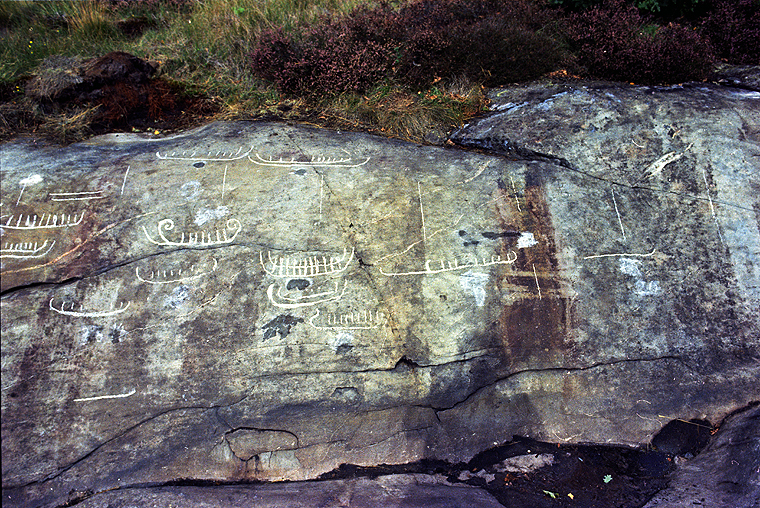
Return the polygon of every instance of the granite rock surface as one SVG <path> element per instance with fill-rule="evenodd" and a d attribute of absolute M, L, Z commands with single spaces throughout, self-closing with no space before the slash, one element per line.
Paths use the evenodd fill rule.
<path fill-rule="evenodd" d="M 218 123 L 160 140 L 115 133 L 63 148 L 18 141 L 0 146 L 2 171 L 2 409 L 3 505 L 55 506 L 119 488 L 176 481 L 310 480 L 345 463 L 368 466 L 431 459 L 459 462 L 518 435 L 554 442 L 647 443 L 670 419 L 715 421 L 760 397 L 760 93 L 709 86 L 666 87 L 566 86 L 517 87 L 494 92 L 494 114 L 457 132 L 452 141 L 472 150 L 421 146 L 371 136 L 270 123 Z"/>

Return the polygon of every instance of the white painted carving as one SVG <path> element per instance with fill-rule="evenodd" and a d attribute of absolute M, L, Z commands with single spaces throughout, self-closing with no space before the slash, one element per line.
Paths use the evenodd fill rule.
<path fill-rule="evenodd" d="M 136 389 L 133 389 L 129 392 L 120 394 L 112 395 L 106 395 L 89 397 L 73 399 L 74 402 L 83 402 L 110 399 L 126 398 L 136 393 Z"/>
<path fill-rule="evenodd" d="M 13 244 L 6 243 L 4 247 L 0 251 L 0 258 L 23 259 L 30 259 L 41 258 L 47 255 L 51 250 L 55 244 L 55 239 L 50 243 L 46 239 L 40 247 L 38 242 L 24 242 Z"/>
<path fill-rule="evenodd" d="M 154 284 L 171 284 L 188 282 L 202 277 L 216 271 L 218 264 L 217 260 L 213 257 L 213 264 L 210 269 L 202 272 L 195 273 L 197 269 L 195 265 L 191 266 L 190 273 L 193 275 L 187 275 L 187 271 L 183 277 L 183 271 L 181 268 L 176 271 L 172 270 L 167 271 L 165 270 L 157 272 L 152 270 L 150 274 L 147 278 L 142 277 L 139 272 L 139 267 L 135 267 L 135 274 L 137 279 L 143 283 Z"/>
<path fill-rule="evenodd" d="M 203 153 L 199 155 L 197 151 L 190 153 L 183 151 L 181 153 L 173 152 L 170 154 L 162 154 L 156 151 L 156 157 L 161 160 L 176 160 L 185 161 L 208 162 L 228 162 L 242 159 L 248 156 L 254 148 L 252 147 L 244 152 L 242 145 L 236 152 L 230 151 L 231 152 L 216 151 L 218 152 L 209 151 L 204 157 Z"/>
<path fill-rule="evenodd" d="M 403 272 L 386 272 L 381 268 L 379 269 L 382 274 L 388 276 L 398 276 L 419 275 L 436 274 L 476 267 L 486 267 L 496 265 L 503 265 L 512 264 L 516 261 L 518 256 L 514 251 L 510 251 L 510 255 L 502 261 L 501 256 L 491 256 L 490 261 L 485 258 L 479 259 L 473 256 L 472 260 L 461 263 L 456 258 L 452 261 L 441 260 L 432 265 L 430 260 L 425 261 L 424 270 Z"/>
<path fill-rule="evenodd" d="M 275 284 L 271 284 L 267 290 L 267 295 L 271 303 L 277 307 L 281 308 L 290 309 L 308 307 L 323 303 L 340 300 L 345 292 L 347 283 L 344 282 L 342 290 L 338 293 L 339 284 L 336 282 L 335 290 L 317 295 L 312 295 L 302 298 L 303 301 L 299 301 L 279 302 L 275 297 L 274 290 Z M 316 297 L 319 296 L 318 300 L 311 297 Z M 326 295 L 335 295 L 333 296 L 324 296 Z"/>
<path fill-rule="evenodd" d="M 220 231 L 217 228 L 213 234 L 203 231 L 189 234 L 182 233 L 179 241 L 173 241 L 168 239 L 164 233 L 174 229 L 174 222 L 170 219 L 163 219 L 157 223 L 157 230 L 158 240 L 155 240 L 148 232 L 144 225 L 142 227 L 146 237 L 153 244 L 164 246 L 203 247 L 230 244 L 238 235 L 242 227 L 240 222 L 236 219 L 230 219 L 226 221 L 226 228 Z"/>
<path fill-rule="evenodd" d="M 334 158 L 319 156 L 307 161 L 299 161 L 292 158 L 289 160 L 284 160 L 281 158 L 276 160 L 272 158 L 268 159 L 264 159 L 257 152 L 254 157 L 249 157 L 249 160 L 255 164 L 260 165 L 283 167 L 289 168 L 295 166 L 321 167 L 328 166 L 353 167 L 357 167 L 365 165 L 370 159 L 370 156 L 361 162 L 355 161 L 352 157 L 344 158 Z"/>
<path fill-rule="evenodd" d="M 261 265 L 267 274 L 274 277 L 287 278 L 294 278 L 332 275 L 344 272 L 352 260 L 354 255 L 353 247 L 349 255 L 344 247 L 342 256 L 336 258 L 332 256 L 328 258 L 324 256 L 321 257 L 317 256 L 302 258 L 280 257 L 272 257 L 271 252 L 268 252 L 268 262 L 264 261 L 263 255 L 260 251 L 260 261 Z"/>
<path fill-rule="evenodd" d="M 658 177 L 664 168 L 669 164 L 681 159 L 692 146 L 691 143 L 682 153 L 670 152 L 657 159 L 646 168 L 644 172 L 644 179 L 649 178 Z"/>
<path fill-rule="evenodd" d="M 710 194 L 709 184 L 708 183 L 705 170 L 706 169 L 702 168 L 703 177 L 706 189 L 706 192 L 710 206 L 712 216 L 714 221 L 716 225 L 717 233 L 722 245 L 725 247 L 725 244 L 722 237 L 721 230 L 715 210 L 714 204 Z"/>
<path fill-rule="evenodd" d="M 287 296 L 282 294 L 280 286 L 277 290 L 277 298 L 281 300 L 286 300 L 292 302 L 301 302 L 305 300 L 309 300 L 318 299 L 322 297 L 338 293 L 339 282 L 335 280 L 335 288 L 331 290 L 317 293 L 302 294 L 298 294 L 294 297 Z"/>
<path fill-rule="evenodd" d="M 49 307 L 50 309 L 60 314 L 76 317 L 106 317 L 119 314 L 127 310 L 131 303 L 129 301 L 125 306 L 123 302 L 118 307 L 107 311 L 84 311 L 81 306 L 79 311 L 74 310 L 75 304 L 71 303 L 67 311 L 65 307 L 65 303 L 61 303 L 60 308 L 55 307 L 53 304 L 54 298 L 50 298 Z"/>
<path fill-rule="evenodd" d="M 622 240 L 625 242 L 627 240 L 621 217 L 615 197 L 614 189 L 611 188 L 612 199 L 614 207 L 617 217 L 620 229 L 621 229 L 622 236 Z"/>
<path fill-rule="evenodd" d="M 651 257 L 656 253 L 656 249 L 653 249 L 653 251 L 649 253 L 645 254 L 631 253 L 617 253 L 601 254 L 586 256 L 583 258 L 584 260 L 600 258 L 613 257 L 627 256 L 632 257 Z"/>
<path fill-rule="evenodd" d="M 22 230 L 64 228 L 78 225 L 82 222 L 84 215 L 84 211 L 77 217 L 76 212 L 73 216 L 70 214 L 43 214 L 39 217 L 36 215 L 32 216 L 27 214 L 25 219 L 23 214 L 19 214 L 15 220 L 16 215 L 4 216 L 2 218 L 9 217 L 7 221 L 1 226 L 4 228 Z"/>
<path fill-rule="evenodd" d="M 58 193 L 50 193 L 49 197 L 53 201 L 80 201 L 105 198 L 103 189 L 96 191 L 84 191 L 80 192 Z"/>
<path fill-rule="evenodd" d="M 128 166 L 124 176 L 123 181 L 121 188 L 120 195 L 123 195 L 127 179 L 130 169 L 131 166 Z"/>
<path fill-rule="evenodd" d="M 386 321 L 385 313 L 378 311 L 366 310 L 344 313 L 329 313 L 325 314 L 324 319 L 325 325 L 314 324 L 321 314 L 317 308 L 315 313 L 309 320 L 309 325 L 316 329 L 323 330 L 335 330 L 339 331 L 352 330 L 366 330 L 380 328 Z"/>

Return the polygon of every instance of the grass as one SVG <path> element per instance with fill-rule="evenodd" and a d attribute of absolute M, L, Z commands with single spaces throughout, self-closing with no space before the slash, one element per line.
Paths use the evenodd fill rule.
<path fill-rule="evenodd" d="M 417 141 L 439 137 L 484 110 L 487 102 L 483 85 L 492 81 L 517 80 L 529 71 L 535 75 L 561 76 L 581 72 L 568 66 L 579 59 L 568 52 L 572 44 L 562 40 L 559 18 L 542 7 L 546 0 L 511 0 L 503 19 L 516 19 L 511 38 L 500 37 L 504 26 L 480 21 L 485 18 L 480 13 L 467 22 L 478 31 L 470 35 L 451 22 L 446 5 L 457 5 L 460 13 L 469 12 L 469 2 L 486 10 L 491 4 L 477 0 L 446 0 L 417 4 L 410 0 L 129 0 L 0 1 L 0 139 L 25 131 L 54 133 L 60 140 L 71 141 L 90 134 L 87 122 L 98 116 L 93 104 L 55 111 L 24 96 L 24 83 L 29 77 L 40 74 L 45 58 L 56 56 L 84 59 L 100 56 L 112 51 L 124 51 L 159 64 L 165 85 L 188 96 L 203 97 L 207 104 L 213 104 L 214 118 L 227 120 L 263 117 L 310 122 L 345 129 L 358 128 Z M 352 47 L 342 47 L 339 54 L 330 50 L 343 39 L 334 29 L 355 26 L 346 34 L 359 37 L 382 16 L 366 10 L 347 25 L 325 24 L 325 20 L 347 19 L 363 7 L 370 10 L 381 7 L 400 14 L 402 28 L 392 75 L 386 75 L 367 89 L 338 93 L 324 92 L 306 94 L 301 91 L 286 93 L 253 73 L 251 56 L 257 49 L 260 38 L 277 30 L 298 49 L 299 39 L 307 34 L 327 41 L 326 52 L 341 66 Z M 492 54 L 500 41 L 490 42 L 494 36 L 503 40 L 500 56 L 491 63 L 505 67 L 497 71 L 473 67 L 472 50 Z M 407 16 L 425 15 L 423 32 L 410 32 Z M 450 65 L 463 65 L 463 72 L 444 75 Z M 644 29 L 653 36 L 659 28 L 649 20 Z M 543 59 L 545 66 L 528 69 L 530 63 Z M 547 21 L 535 21 L 542 16 L 549 12 Z M 308 29 L 322 26 L 326 33 Z M 536 46 L 529 55 L 529 45 Z"/>
<path fill-rule="evenodd" d="M 112 51 L 124 51 L 160 64 L 163 76 L 192 94 L 203 95 L 221 107 L 214 117 L 225 120 L 259 117 L 294 119 L 347 129 L 359 128 L 420 141 L 431 131 L 444 131 L 462 123 L 464 119 L 483 109 L 484 97 L 477 84 L 466 91 L 444 89 L 441 84 L 431 92 L 422 95 L 389 85 L 381 86 L 365 94 L 345 94 L 321 99 L 288 97 L 278 91 L 275 86 L 252 76 L 249 58 L 262 31 L 279 27 L 289 30 L 324 18 L 342 16 L 361 6 L 374 7 L 381 2 L 374 0 L 207 0 L 203 1 L 139 0 L 112 2 L 86 1 L 0 1 L 0 89 L 6 105 L 12 103 L 27 111 L 8 113 L 0 109 L 0 134 L 7 139 L 18 131 L 31 130 L 49 134 L 61 141 L 77 140 L 88 135 L 87 120 L 92 117 L 92 108 L 86 107 L 46 115 L 23 97 L 23 80 L 37 72 L 45 58 L 56 55 L 85 58 L 99 56 Z M 130 24 L 138 27 L 138 33 L 121 30 Z"/>

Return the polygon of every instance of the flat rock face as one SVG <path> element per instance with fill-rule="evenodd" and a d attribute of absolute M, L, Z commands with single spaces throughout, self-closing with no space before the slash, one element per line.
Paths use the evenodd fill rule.
<path fill-rule="evenodd" d="M 554 442 L 646 443 L 671 418 L 716 420 L 760 396 L 760 227 L 759 94 L 712 89 L 648 90 L 633 88 L 524 89 L 506 91 L 495 103 L 503 112 L 464 129 L 456 139 L 463 144 L 502 150 L 507 156 L 413 145 L 369 136 L 263 123 L 220 123 L 171 138 L 151 140 L 118 133 L 61 149 L 20 142 L 2 145 L 2 412 L 3 503 L 12 506 L 53 506 L 119 487 L 179 480 L 308 480 L 347 462 L 362 465 L 397 464 L 425 458 L 462 461 L 517 434 Z"/>

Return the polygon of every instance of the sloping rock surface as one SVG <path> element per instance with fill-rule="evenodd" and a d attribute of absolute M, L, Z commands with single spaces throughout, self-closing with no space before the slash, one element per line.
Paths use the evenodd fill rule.
<path fill-rule="evenodd" d="M 669 487 L 658 493 L 646 504 L 645 508 L 664 508 L 684 506 L 721 506 L 741 508 L 754 508 L 760 505 L 760 406 L 755 405 L 727 418 L 713 440 L 701 454 L 694 459 L 685 463 L 674 475 Z"/>
<path fill-rule="evenodd" d="M 118 133 L 64 148 L 40 147 L 23 141 L 2 145 L 2 445 L 4 506 L 53 506 L 119 487 L 179 481 L 308 480 L 348 462 L 360 465 L 397 464 L 423 459 L 463 461 L 518 434 L 552 442 L 646 443 L 672 418 L 714 421 L 759 397 L 760 317 L 759 94 L 708 87 L 669 89 L 583 86 L 553 89 L 524 87 L 498 92 L 493 99 L 499 113 L 461 131 L 455 140 L 490 153 L 418 146 L 355 133 L 339 133 L 267 123 L 218 123 L 171 138 L 149 140 Z"/>

